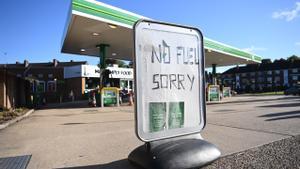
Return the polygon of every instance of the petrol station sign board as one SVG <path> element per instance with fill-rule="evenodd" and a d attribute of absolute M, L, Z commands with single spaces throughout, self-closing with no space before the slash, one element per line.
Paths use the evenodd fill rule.
<path fill-rule="evenodd" d="M 137 135 L 141 140 L 146 142 L 195 133 L 199 132 L 205 127 L 205 105 L 204 66 L 203 37 L 201 33 L 198 29 L 194 28 L 163 23 L 143 20 L 136 23 L 134 27 L 135 59 L 134 57 L 135 69 L 135 90 L 136 94 L 135 98 L 136 130 Z"/>

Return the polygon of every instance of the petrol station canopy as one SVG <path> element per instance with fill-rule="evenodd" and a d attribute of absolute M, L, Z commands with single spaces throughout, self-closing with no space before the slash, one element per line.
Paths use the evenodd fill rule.
<path fill-rule="evenodd" d="M 84 55 L 99 57 L 99 50 L 96 45 L 107 44 L 109 45 L 106 56 L 108 58 L 127 60 L 132 60 L 134 43 L 133 42 L 133 24 L 140 19 L 150 19 L 143 16 L 118 8 L 93 0 L 72 0 L 71 6 L 62 41 L 62 52 L 66 53 Z M 241 64 L 247 64 L 260 63 L 262 58 L 262 57 L 222 43 L 204 37 L 205 59 L 205 67 L 211 67 L 214 63 L 218 66 L 225 66 Z"/>

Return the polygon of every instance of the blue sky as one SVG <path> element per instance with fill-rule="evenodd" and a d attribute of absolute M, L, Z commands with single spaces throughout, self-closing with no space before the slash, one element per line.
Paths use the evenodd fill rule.
<path fill-rule="evenodd" d="M 194 26 L 200 28 L 205 36 L 212 39 L 243 49 L 253 52 L 266 58 L 276 59 L 289 56 L 293 54 L 300 55 L 300 0 L 251 0 L 247 1 L 233 0 L 222 1 L 216 0 L 203 1 L 195 0 L 184 1 L 180 0 L 166 0 L 162 1 L 156 0 L 146 1 L 102 0 L 102 2 L 157 20 Z M 0 34 L 0 63 L 14 63 L 17 61 L 23 62 L 24 58 L 32 62 L 45 62 L 50 61 L 55 58 L 61 61 L 78 60 L 86 60 L 91 64 L 96 64 L 99 60 L 96 58 L 74 55 L 60 54 L 60 46 L 69 6 L 72 1 L 68 0 L 3 0 L 0 3 L 0 15 L 1 19 Z"/>

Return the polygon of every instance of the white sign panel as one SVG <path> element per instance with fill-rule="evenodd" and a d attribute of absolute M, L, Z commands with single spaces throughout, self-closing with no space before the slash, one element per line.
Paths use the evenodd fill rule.
<path fill-rule="evenodd" d="M 136 97 L 136 131 L 139 138 L 144 141 L 151 141 L 199 132 L 203 129 L 205 123 L 205 119 L 204 76 L 203 38 L 201 33 L 198 29 L 167 24 L 150 21 L 140 21 L 135 26 L 135 57 Z"/>
<path fill-rule="evenodd" d="M 127 79 L 133 79 L 133 69 L 131 68 L 124 68 L 112 67 L 108 67 L 106 68 L 110 70 L 110 74 L 109 77 L 112 78 Z"/>
<path fill-rule="evenodd" d="M 75 65 L 77 66 L 72 66 L 64 67 L 64 78 L 68 78 L 83 77 L 92 77 L 99 78 L 100 76 L 100 70 L 98 66 L 90 65 Z"/>
<path fill-rule="evenodd" d="M 100 76 L 100 70 L 98 66 L 90 65 L 82 65 L 82 77 L 90 77 L 99 78 Z"/>
<path fill-rule="evenodd" d="M 70 78 L 80 77 L 82 76 L 81 69 L 82 65 L 75 65 L 77 66 L 72 66 L 64 67 L 64 78 L 67 78 L 65 79 Z"/>

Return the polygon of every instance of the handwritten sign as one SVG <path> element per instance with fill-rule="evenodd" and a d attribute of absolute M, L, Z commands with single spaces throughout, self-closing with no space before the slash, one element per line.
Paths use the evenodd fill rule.
<path fill-rule="evenodd" d="M 144 141 L 150 141 L 183 135 L 199 132 L 203 129 L 205 121 L 204 117 L 205 111 L 204 84 L 204 67 L 203 44 L 203 38 L 201 33 L 198 29 L 161 23 L 150 21 L 140 21 L 134 26 L 135 44 L 135 58 L 136 106 L 136 126 L 137 136 Z"/>

